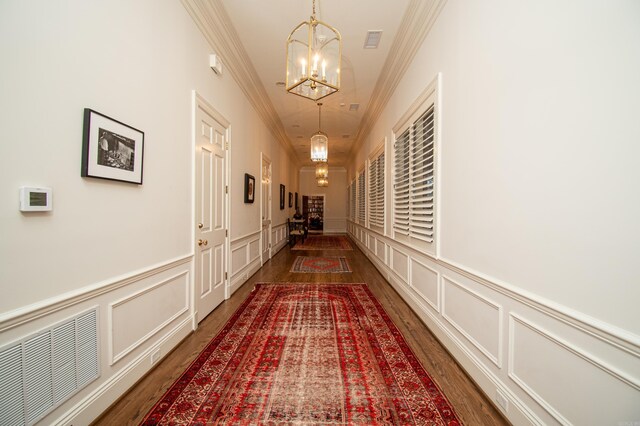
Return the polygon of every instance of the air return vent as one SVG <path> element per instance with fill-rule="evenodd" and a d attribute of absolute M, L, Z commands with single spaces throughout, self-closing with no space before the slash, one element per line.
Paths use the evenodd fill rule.
<path fill-rule="evenodd" d="M 382 30 L 371 30 L 367 32 L 367 33 L 364 44 L 364 49 L 377 49 L 379 45 L 381 38 L 382 34 Z"/>
<path fill-rule="evenodd" d="M 56 325 L 49 329 L 38 332 L 0 350 L 0 425 L 6 426 L 31 425 L 65 401 L 99 376 L 98 359 L 97 309 L 94 309 Z"/>

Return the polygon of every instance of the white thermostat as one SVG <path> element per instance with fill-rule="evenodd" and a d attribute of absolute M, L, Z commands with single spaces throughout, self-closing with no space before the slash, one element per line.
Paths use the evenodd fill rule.
<path fill-rule="evenodd" d="M 27 212 L 50 211 L 52 210 L 52 188 L 36 187 L 20 187 L 20 211 Z"/>

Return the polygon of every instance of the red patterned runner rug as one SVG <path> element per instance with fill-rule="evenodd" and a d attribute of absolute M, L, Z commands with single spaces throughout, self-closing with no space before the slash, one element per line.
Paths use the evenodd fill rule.
<path fill-rule="evenodd" d="M 353 250 L 352 246 L 347 237 L 343 235 L 309 235 L 304 241 L 303 243 L 297 243 L 291 250 Z"/>
<path fill-rule="evenodd" d="M 284 423 L 292 425 L 327 424 L 390 425 L 460 425 L 459 421 L 450 404 L 419 362 L 396 327 L 365 284 L 315 284 L 303 283 L 269 284 L 259 284 L 233 315 L 224 327 L 146 416 L 142 425 L 271 425 Z"/>
<path fill-rule="evenodd" d="M 352 272 L 349 263 L 345 257 L 325 257 L 321 256 L 317 257 L 297 256 L 290 271 L 296 273 L 348 273 Z"/>

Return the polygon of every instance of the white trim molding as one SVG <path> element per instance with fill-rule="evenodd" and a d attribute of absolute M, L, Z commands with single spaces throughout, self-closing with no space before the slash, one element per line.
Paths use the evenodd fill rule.
<path fill-rule="evenodd" d="M 595 391 L 603 399 L 610 398 L 606 405 L 616 406 L 618 419 L 622 422 L 631 415 L 629 401 L 638 400 L 640 389 L 640 350 L 637 336 L 527 293 L 511 285 L 494 280 L 447 260 L 423 252 L 349 220 L 347 226 L 349 234 L 382 275 L 425 323 L 484 392 L 513 424 L 584 424 L 590 416 L 602 422 L 607 412 L 597 405 L 585 406 L 584 400 Z M 567 388 L 574 387 L 577 380 L 593 381 L 577 399 L 565 398 L 567 390 L 558 392 L 557 375 L 566 375 Z M 413 283 L 428 284 L 433 299 L 433 273 L 438 277 L 438 304 L 429 303 Z M 390 253 L 387 259 L 381 259 L 376 253 L 380 241 Z M 401 263 L 409 262 L 408 277 L 404 279 L 404 271 L 393 254 L 402 254 Z M 507 400 L 506 409 L 500 408 L 496 400 L 498 393 Z M 376 239 L 375 251 L 366 242 L 371 238 Z M 537 355 L 546 357 L 544 363 L 537 365 Z M 557 373 L 544 374 L 556 368 Z"/>

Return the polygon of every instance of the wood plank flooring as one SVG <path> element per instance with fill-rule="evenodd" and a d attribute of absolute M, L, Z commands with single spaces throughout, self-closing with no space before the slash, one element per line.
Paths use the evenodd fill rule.
<path fill-rule="evenodd" d="M 414 352 L 433 379 L 444 392 L 464 425 L 504 425 L 509 424 L 414 313 L 382 276 L 364 254 L 352 243 L 354 251 L 319 250 L 309 251 L 292 251 L 287 245 L 269 261 L 228 300 L 224 302 L 202 321 L 196 331 L 191 334 L 173 351 L 169 354 L 149 373 L 95 421 L 93 425 L 137 425 L 158 400 L 221 328 L 229 317 L 247 296 L 257 282 L 366 282 L 402 333 Z M 289 271 L 296 256 L 346 256 L 354 272 L 326 274 L 293 273 Z"/>

